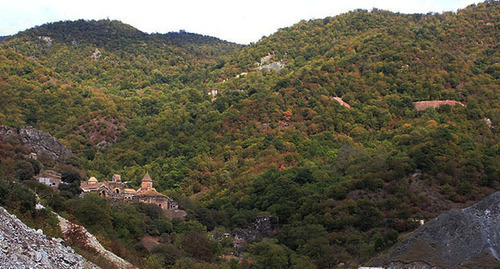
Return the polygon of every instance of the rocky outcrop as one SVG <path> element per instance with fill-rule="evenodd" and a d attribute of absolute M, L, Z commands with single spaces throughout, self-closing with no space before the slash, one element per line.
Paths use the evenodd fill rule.
<path fill-rule="evenodd" d="M 349 109 L 351 108 L 351 107 L 348 103 L 344 102 L 342 98 L 338 97 L 332 97 L 332 99 L 336 100 L 340 105 L 345 107 Z"/>
<path fill-rule="evenodd" d="M 285 68 L 286 64 L 285 61 L 277 61 L 271 62 L 272 58 L 274 58 L 274 54 L 269 54 L 266 56 L 262 57 L 259 64 L 258 65 L 257 69 L 260 70 L 265 69 L 271 71 L 278 71 L 284 68 Z"/>
<path fill-rule="evenodd" d="M 419 111 L 424 110 L 430 107 L 437 108 L 440 106 L 444 105 L 448 105 L 453 106 L 457 105 L 466 106 L 462 103 L 457 101 L 449 100 L 444 100 L 440 101 L 422 101 L 414 102 L 414 105 L 415 109 Z"/>
<path fill-rule="evenodd" d="M 23 144 L 27 145 L 30 150 L 34 152 L 39 156 L 44 157 L 48 157 L 52 159 L 66 159 L 71 156 L 72 156 L 72 152 L 63 144 L 57 139 L 50 134 L 36 129 L 30 126 L 24 126 L 19 129 L 19 134 L 21 138 Z"/>
<path fill-rule="evenodd" d="M 275 62 L 272 62 L 272 63 L 256 67 L 260 70 L 264 69 L 272 71 L 278 71 L 284 68 L 285 68 L 286 65 L 284 61 L 279 61 Z"/>
<path fill-rule="evenodd" d="M 271 236 L 272 228 L 271 215 L 264 215 L 262 216 L 258 216 L 250 227 L 246 229 L 237 228 L 233 229 L 232 234 L 233 238 L 242 239 L 249 241 L 254 241 L 261 238 Z"/>
<path fill-rule="evenodd" d="M 97 47 L 92 55 L 93 60 L 96 61 L 101 57 L 101 53 Z"/>
<path fill-rule="evenodd" d="M 64 160 L 73 155 L 69 149 L 57 139 L 48 133 L 36 129 L 30 126 L 23 126 L 18 129 L 5 126 L 0 126 L 0 140 L 7 142 L 17 142 L 26 145 L 31 151 L 36 153 L 39 158 L 47 158 L 57 160 Z"/>
<path fill-rule="evenodd" d="M 272 226 L 271 215 L 263 215 L 257 217 L 251 226 L 246 229 L 238 228 L 233 229 L 229 235 L 231 236 L 233 244 L 234 250 L 233 254 L 241 258 L 247 246 L 247 243 L 257 241 L 265 237 L 271 236 L 272 232 Z"/>
<path fill-rule="evenodd" d="M 72 248 L 65 245 L 61 239 L 47 238 L 40 230 L 36 231 L 28 227 L 13 215 L 10 214 L 0 206 L 0 268 L 98 268 L 78 254 L 75 253 Z"/>
<path fill-rule="evenodd" d="M 482 119 L 485 123 L 488 128 L 492 128 L 493 127 L 491 119 L 485 117 L 485 118 Z"/>
<path fill-rule="evenodd" d="M 46 46 L 49 48 L 51 48 L 53 40 L 50 37 L 46 36 L 38 36 L 39 39 L 44 41 L 46 42 Z"/>
<path fill-rule="evenodd" d="M 390 265 L 394 268 L 471 268 L 469 264 L 489 264 L 500 265 L 500 192 L 496 192 L 474 205 L 461 210 L 451 210 L 439 216 L 418 229 L 404 240 L 386 257 L 386 266 Z M 416 267 L 419 262 L 421 266 Z"/>
<path fill-rule="evenodd" d="M 111 263 L 117 268 L 126 269 L 135 269 L 136 267 L 110 251 L 104 248 L 97 239 L 82 226 L 77 225 L 72 223 L 58 215 L 59 224 L 63 233 L 65 240 L 70 241 L 76 238 L 79 240 L 78 245 L 80 246 L 84 246 L 85 249 L 94 253 L 97 255 L 102 257 Z M 75 236 L 75 232 L 79 233 Z"/>

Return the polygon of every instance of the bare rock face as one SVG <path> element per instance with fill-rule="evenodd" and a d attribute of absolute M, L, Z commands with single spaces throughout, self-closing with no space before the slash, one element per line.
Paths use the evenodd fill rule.
<path fill-rule="evenodd" d="M 336 100 L 339 104 L 349 109 L 352 107 L 348 104 L 349 103 L 344 102 L 342 98 L 338 97 L 332 97 L 332 99 Z"/>
<path fill-rule="evenodd" d="M 254 222 L 253 227 L 254 225 L 254 229 L 258 231 L 261 235 L 268 237 L 271 236 L 272 228 L 271 215 L 265 215 L 261 216 L 258 216 Z"/>
<path fill-rule="evenodd" d="M 414 107 L 419 111 L 424 110 L 430 107 L 437 108 L 440 106 L 444 105 L 448 105 L 453 106 L 457 105 L 466 106 L 462 103 L 457 101 L 451 100 L 438 100 L 436 101 L 422 101 L 414 102 Z"/>
<path fill-rule="evenodd" d="M 101 57 L 101 53 L 97 47 L 92 55 L 93 60 L 96 61 Z"/>
<path fill-rule="evenodd" d="M 272 62 L 272 63 L 260 66 L 258 66 L 259 71 L 260 70 L 264 69 L 272 71 L 278 71 L 284 68 L 285 68 L 286 64 L 284 61 L 279 61 L 275 62 Z"/>
<path fill-rule="evenodd" d="M 53 40 L 50 37 L 46 36 L 38 36 L 39 39 L 44 41 L 46 42 L 46 46 L 49 48 L 51 48 Z"/>
<path fill-rule="evenodd" d="M 24 126 L 19 129 L 19 134 L 23 143 L 27 145 L 29 148 L 40 156 L 46 156 L 53 159 L 66 159 L 71 156 L 72 156 L 72 152 L 63 144 L 58 140 L 48 133 L 35 129 L 29 126 Z"/>
<path fill-rule="evenodd" d="M 271 235 L 272 228 L 271 215 L 264 215 L 262 216 L 258 216 L 250 227 L 246 229 L 236 228 L 232 231 L 233 238 L 238 238 L 246 240 L 253 241 L 263 237 L 267 237 Z"/>
<path fill-rule="evenodd" d="M 493 267 L 500 265 L 500 192 L 496 192 L 474 205 L 461 210 L 451 210 L 430 221 L 409 236 L 387 256 L 386 266 L 390 268 L 474 268 L 473 264 L 493 264 Z M 415 266 L 417 262 L 422 266 Z"/>
<path fill-rule="evenodd" d="M 17 129 L 0 125 L 0 139 L 4 141 L 21 143 L 27 146 L 31 151 L 36 153 L 39 157 L 57 160 L 64 160 L 73 155 L 71 151 L 67 147 L 54 137 L 48 133 L 36 129 L 30 126 L 24 126 Z"/>
<path fill-rule="evenodd" d="M 0 207 L 0 268 L 97 268 L 97 267 L 62 243 L 61 239 L 51 239 L 44 236 L 42 232 L 30 228 L 23 223 L 13 215 L 9 214 L 4 208 Z"/>
<path fill-rule="evenodd" d="M 265 70 L 274 71 L 278 71 L 284 68 L 285 68 L 286 64 L 285 61 L 275 61 L 273 62 L 271 61 L 274 56 L 274 54 L 269 54 L 266 56 L 262 57 L 259 64 L 258 65 L 257 69 L 260 70 L 267 69 Z"/>

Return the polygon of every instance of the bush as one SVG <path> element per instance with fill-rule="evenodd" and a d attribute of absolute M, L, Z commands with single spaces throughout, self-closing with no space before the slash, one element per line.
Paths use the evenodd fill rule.
<path fill-rule="evenodd" d="M 212 246 L 206 237 L 206 236 L 196 231 L 192 230 L 193 231 L 188 232 L 185 236 L 181 242 L 181 248 L 195 258 L 209 262 L 213 260 Z"/>
<path fill-rule="evenodd" d="M 175 228 L 176 232 L 180 233 L 184 233 L 192 231 L 195 231 L 201 233 L 206 233 L 207 231 L 206 227 L 202 224 L 197 221 L 193 220 L 189 220 L 191 221 L 182 222 L 178 224 Z"/>
<path fill-rule="evenodd" d="M 32 163 L 28 161 L 23 160 L 19 160 L 15 162 L 15 164 L 16 178 L 20 180 L 28 180 L 33 178 L 35 174 L 35 168 L 34 168 Z"/>

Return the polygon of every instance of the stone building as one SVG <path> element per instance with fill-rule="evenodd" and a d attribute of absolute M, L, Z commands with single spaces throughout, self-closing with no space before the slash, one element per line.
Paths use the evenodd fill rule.
<path fill-rule="evenodd" d="M 35 179 L 39 182 L 47 185 L 55 189 L 59 188 L 58 187 L 61 182 L 61 174 L 53 170 L 42 170 L 39 174 L 35 176 Z"/>
<path fill-rule="evenodd" d="M 91 177 L 88 181 L 82 181 L 80 187 L 83 191 L 82 194 L 91 193 L 96 193 L 103 197 L 110 197 L 112 192 L 108 181 L 98 182 L 98 181 L 95 177 Z"/>
<path fill-rule="evenodd" d="M 81 182 L 82 195 L 89 193 L 96 193 L 103 197 L 110 199 L 114 199 L 132 202 L 140 202 L 159 205 L 158 206 L 165 210 L 174 210 L 178 209 L 177 203 L 170 198 L 156 191 L 156 190 L 153 186 L 153 182 L 148 172 L 146 173 L 142 180 L 141 186 L 137 191 L 126 187 L 125 183 L 121 182 L 121 176 L 117 174 L 114 174 L 111 181 L 103 181 L 99 182 L 95 177 L 91 177 L 88 181 Z"/>
<path fill-rule="evenodd" d="M 174 205 L 173 200 L 168 197 L 156 191 L 152 184 L 153 184 L 152 180 L 148 173 L 146 173 L 142 180 L 141 186 L 136 192 L 132 200 L 140 202 L 154 204 L 158 205 L 161 209 L 177 209 L 177 205 Z"/>

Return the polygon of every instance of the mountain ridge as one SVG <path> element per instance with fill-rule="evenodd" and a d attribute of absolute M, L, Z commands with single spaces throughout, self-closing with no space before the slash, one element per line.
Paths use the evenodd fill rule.
<path fill-rule="evenodd" d="M 75 45 L 81 42 L 93 42 L 92 44 L 99 47 L 103 47 L 112 46 L 113 43 L 123 43 L 133 45 L 127 42 L 145 42 L 155 37 L 166 41 L 177 40 L 177 43 L 183 42 L 200 43 L 224 43 L 233 45 L 237 44 L 214 37 L 193 33 L 183 31 L 179 32 L 171 32 L 163 34 L 157 33 L 153 33 L 149 34 L 141 31 L 130 25 L 117 20 L 101 19 L 103 20 L 85 20 L 81 19 L 72 21 L 61 21 L 44 24 L 22 31 L 12 36 L 19 38 L 22 37 L 37 38 L 47 36 L 57 41 Z"/>

